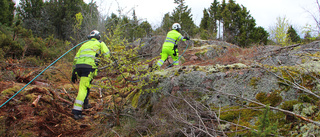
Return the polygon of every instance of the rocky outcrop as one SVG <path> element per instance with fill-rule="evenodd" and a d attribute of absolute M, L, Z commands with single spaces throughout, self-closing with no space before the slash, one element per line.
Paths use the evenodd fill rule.
<path fill-rule="evenodd" d="M 226 106 L 239 104 L 238 100 L 220 94 L 215 92 L 216 91 L 232 94 L 245 98 L 258 101 L 257 98 L 257 94 L 262 93 L 268 96 L 273 93 L 278 93 L 281 99 L 276 105 L 277 106 L 286 101 L 298 99 L 297 93 L 301 91 L 288 85 L 284 85 L 278 77 L 282 75 L 280 67 L 290 67 L 297 69 L 301 68 L 310 70 L 312 67 L 315 71 L 320 69 L 317 64 L 318 64 L 312 56 L 301 58 L 309 54 L 313 54 L 317 52 L 316 48 L 320 47 L 319 42 L 315 42 L 305 45 L 296 45 L 285 47 L 269 46 L 261 47 L 256 56 L 252 59 L 251 64 L 236 63 L 227 65 L 213 64 L 204 66 L 192 65 L 185 65 L 186 63 L 177 68 L 164 69 L 155 73 L 160 76 L 159 83 L 157 88 L 160 89 L 159 94 L 154 93 L 152 98 L 155 99 L 159 98 L 164 95 L 194 91 L 206 92 L 205 95 L 205 104 L 213 104 L 221 106 Z M 186 51 L 185 57 L 187 61 L 193 61 L 199 58 L 196 54 L 190 55 L 191 51 L 204 52 L 205 59 L 213 59 L 216 57 L 221 56 L 229 50 L 238 47 L 224 42 L 206 41 L 193 41 L 201 46 L 194 46 Z M 274 67 L 278 70 L 267 69 L 264 67 L 265 65 Z M 220 45 L 208 45 L 210 44 L 222 44 Z M 142 97 L 144 101 L 146 98 Z"/>

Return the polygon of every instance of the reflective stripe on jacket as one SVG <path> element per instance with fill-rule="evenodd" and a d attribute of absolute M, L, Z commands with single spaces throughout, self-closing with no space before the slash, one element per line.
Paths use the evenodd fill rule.
<path fill-rule="evenodd" d="M 91 40 L 83 44 L 78 51 L 74 59 L 73 65 L 76 66 L 78 67 L 76 68 L 89 68 L 87 67 L 93 68 L 97 68 L 96 62 L 97 56 L 98 58 L 101 54 L 104 57 L 108 57 L 110 56 L 110 52 L 105 43 L 94 38 L 91 39 Z"/>
<path fill-rule="evenodd" d="M 185 41 L 187 40 L 182 38 L 185 38 L 176 30 L 172 30 L 168 32 L 166 39 L 164 43 L 164 46 L 173 46 L 179 42 L 180 40 Z"/>

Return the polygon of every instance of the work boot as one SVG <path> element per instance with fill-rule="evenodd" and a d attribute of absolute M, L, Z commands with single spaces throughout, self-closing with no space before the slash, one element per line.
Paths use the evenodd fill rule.
<path fill-rule="evenodd" d="M 85 118 L 85 115 L 82 115 L 74 114 L 74 117 L 72 117 L 76 120 L 83 119 Z"/>
<path fill-rule="evenodd" d="M 85 106 L 82 108 L 87 109 L 94 107 L 90 104 L 85 104 L 87 105 L 83 105 Z"/>

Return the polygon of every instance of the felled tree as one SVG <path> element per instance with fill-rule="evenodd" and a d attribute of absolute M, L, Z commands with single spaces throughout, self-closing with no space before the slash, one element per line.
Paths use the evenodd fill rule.
<path fill-rule="evenodd" d="M 99 84 L 100 88 L 105 90 L 111 96 L 108 100 L 108 108 L 106 109 L 113 110 L 111 114 L 116 125 L 120 125 L 120 117 L 126 107 L 131 106 L 135 108 L 139 106 L 138 102 L 141 94 L 148 92 L 154 92 L 158 90 L 150 87 L 153 83 L 157 81 L 157 76 L 150 72 L 149 64 L 152 60 L 149 60 L 142 62 L 139 59 L 137 53 L 139 46 L 137 47 L 128 46 L 128 43 L 122 33 L 123 33 L 121 26 L 124 26 L 120 23 L 111 31 L 104 36 L 106 40 L 106 44 L 110 50 L 111 55 L 109 59 L 101 59 L 103 69 L 100 70 L 106 73 L 103 77 Z"/>

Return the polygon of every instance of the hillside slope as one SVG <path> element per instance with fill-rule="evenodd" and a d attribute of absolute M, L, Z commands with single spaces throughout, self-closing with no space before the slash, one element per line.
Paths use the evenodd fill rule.
<path fill-rule="evenodd" d="M 94 107 L 84 112 L 87 116 L 86 119 L 77 121 L 73 119 L 71 114 L 72 102 L 77 92 L 77 84 L 71 84 L 68 78 L 71 72 L 62 68 L 70 67 L 68 63 L 62 63 L 49 70 L 40 78 L 29 86 L 12 100 L 1 108 L 0 120 L 2 125 L 0 132 L 0 136 L 134 136 L 235 136 L 240 135 L 253 136 L 268 128 L 273 130 L 265 130 L 266 134 L 286 136 L 320 135 L 318 120 L 320 120 L 319 103 L 319 54 L 320 45 L 319 41 L 303 45 L 293 45 L 285 47 L 273 46 L 260 46 L 244 49 L 226 42 L 216 41 L 193 40 L 179 43 L 179 55 L 183 54 L 180 66 L 167 68 L 172 59 L 165 63 L 161 70 L 153 72 L 159 79 L 152 84 L 145 86 L 143 90 L 150 88 L 159 89 L 154 92 L 141 91 L 140 89 L 131 89 L 126 92 L 107 90 L 101 83 L 114 85 L 118 88 L 131 87 L 135 84 L 122 79 L 121 74 L 103 72 L 94 80 L 90 100 Z M 1 94 L 0 103 L 4 102 L 26 84 L 35 75 L 42 69 L 25 68 L 19 61 L 10 60 L 0 67 L 6 74 L 1 76 Z M 140 60 L 147 60 L 159 56 L 164 37 L 159 36 L 140 40 L 130 45 L 137 46 L 143 45 L 139 50 Z M 267 121 L 279 124 L 275 125 L 267 124 L 261 125 Z M 39 96 L 40 98 L 37 104 L 32 104 Z M 266 105 L 274 111 L 266 111 Z M 262 117 L 266 112 L 268 116 Z M 107 76 L 109 80 L 103 78 Z"/>

